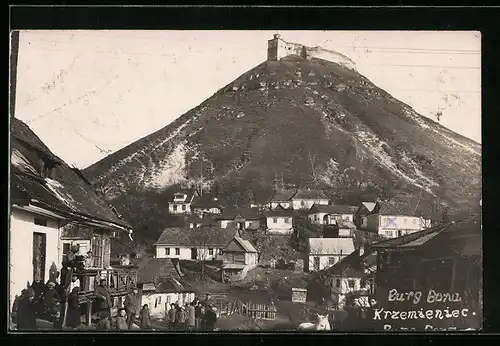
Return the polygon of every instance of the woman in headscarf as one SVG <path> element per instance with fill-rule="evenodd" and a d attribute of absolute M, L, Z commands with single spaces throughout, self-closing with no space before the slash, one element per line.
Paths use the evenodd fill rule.
<path fill-rule="evenodd" d="M 75 286 L 68 297 L 67 304 L 68 304 L 67 308 L 67 312 L 66 325 L 71 328 L 76 328 L 80 325 L 81 321 L 81 317 L 79 301 L 78 292 L 79 294 L 80 288 Z"/>
<path fill-rule="evenodd" d="M 34 308 L 34 294 L 33 290 L 23 289 L 21 293 L 21 296 L 18 302 L 17 325 L 17 330 L 36 330 L 36 320 Z"/>

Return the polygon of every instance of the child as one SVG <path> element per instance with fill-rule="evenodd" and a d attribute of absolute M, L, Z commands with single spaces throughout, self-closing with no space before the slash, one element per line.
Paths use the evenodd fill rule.
<path fill-rule="evenodd" d="M 120 308 L 118 312 L 118 315 L 116 319 L 116 329 L 119 330 L 126 330 L 130 329 L 128 327 L 126 311 L 124 308 Z"/>
<path fill-rule="evenodd" d="M 171 306 L 171 308 L 168 312 L 167 314 L 167 318 L 168 326 L 170 330 L 174 330 L 175 328 L 176 315 L 176 311 L 175 304 L 172 303 L 170 306 Z"/>
<path fill-rule="evenodd" d="M 150 329 L 151 327 L 150 313 L 149 311 L 148 304 L 145 304 L 142 308 L 140 312 L 140 321 L 141 329 Z"/>

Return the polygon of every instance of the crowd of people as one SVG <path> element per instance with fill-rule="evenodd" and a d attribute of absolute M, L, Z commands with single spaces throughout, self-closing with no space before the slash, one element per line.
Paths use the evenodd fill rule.
<path fill-rule="evenodd" d="M 207 294 L 206 298 L 203 302 L 195 298 L 191 303 L 187 303 L 183 306 L 176 303 L 173 303 L 166 307 L 165 321 L 169 330 L 177 330 L 181 331 L 192 330 L 197 330 L 212 331 L 216 329 L 217 319 L 217 310 L 212 301 L 209 294 Z"/>

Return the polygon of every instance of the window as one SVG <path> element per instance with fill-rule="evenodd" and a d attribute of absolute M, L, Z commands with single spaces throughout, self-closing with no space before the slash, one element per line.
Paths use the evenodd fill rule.
<path fill-rule="evenodd" d="M 336 279 L 336 288 L 340 288 L 341 284 L 341 280 L 340 279 Z"/>
<path fill-rule="evenodd" d="M 165 255 L 169 256 L 170 254 L 170 248 L 165 248 Z"/>
<path fill-rule="evenodd" d="M 154 307 L 157 308 L 158 304 L 158 298 L 156 298 L 155 301 Z"/>
<path fill-rule="evenodd" d="M 335 257 L 329 257 L 329 265 L 331 265 L 335 264 Z"/>
<path fill-rule="evenodd" d="M 277 218 L 273 218 L 273 223 L 277 223 Z"/>
<path fill-rule="evenodd" d="M 45 218 L 39 217 L 34 217 L 34 224 L 37 225 L 47 227 L 47 221 L 49 221 Z"/>
<path fill-rule="evenodd" d="M 355 287 L 355 280 L 351 279 L 349 279 L 348 282 L 348 286 L 350 289 L 354 289 Z"/>
<path fill-rule="evenodd" d="M 317 221 L 318 219 L 318 215 L 315 214 L 314 217 L 314 221 Z"/>
<path fill-rule="evenodd" d="M 362 219 L 362 227 L 367 227 L 367 219 L 368 218 L 364 217 Z"/>
<path fill-rule="evenodd" d="M 163 297 L 159 296 L 158 299 L 158 304 L 161 304 L 161 298 Z"/>
<path fill-rule="evenodd" d="M 70 244 L 68 243 L 64 243 L 63 246 L 63 257 L 65 257 L 70 251 Z"/>
<path fill-rule="evenodd" d="M 209 251 L 209 255 L 212 256 L 214 252 L 214 249 L 213 248 L 209 248 L 208 251 Z"/>
<path fill-rule="evenodd" d="M 180 255 L 180 248 L 175 248 L 175 255 Z"/>
<path fill-rule="evenodd" d="M 186 211 L 186 205 L 182 205 L 182 211 Z"/>
<path fill-rule="evenodd" d="M 177 211 L 177 207 L 178 207 L 175 203 L 173 206 L 173 211 Z"/>
<path fill-rule="evenodd" d="M 95 267 L 99 268 L 103 267 L 103 240 L 102 236 L 98 235 L 94 235 L 93 238 L 92 245 L 93 265 Z"/>
<path fill-rule="evenodd" d="M 284 221 L 284 222 L 288 224 L 289 222 L 289 218 L 285 218 Z"/>
<path fill-rule="evenodd" d="M 223 250 L 221 249 L 219 249 L 219 255 L 223 255 Z"/>

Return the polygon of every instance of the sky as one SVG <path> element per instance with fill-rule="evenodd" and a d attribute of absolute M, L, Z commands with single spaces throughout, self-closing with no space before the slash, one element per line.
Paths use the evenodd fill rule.
<path fill-rule="evenodd" d="M 219 89 L 265 60 L 267 55 L 267 40 L 279 32 L 285 41 L 338 51 L 354 60 L 358 71 L 390 94 L 413 107 L 419 113 L 436 121 L 436 112 L 441 112 L 440 123 L 452 130 L 481 143 L 481 37 L 479 32 L 465 31 L 276 31 L 22 31 L 20 35 L 15 116 L 26 123 L 57 156 L 79 168 L 84 168 L 131 143 L 165 126 L 215 93 Z"/>

